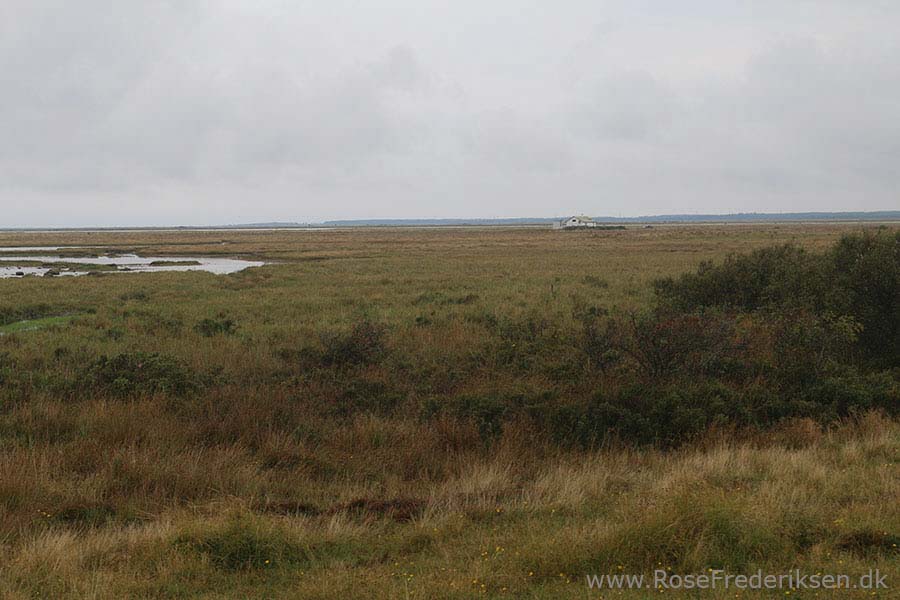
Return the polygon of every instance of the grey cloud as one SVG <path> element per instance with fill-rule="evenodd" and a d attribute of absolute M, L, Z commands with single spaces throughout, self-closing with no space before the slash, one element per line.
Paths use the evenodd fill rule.
<path fill-rule="evenodd" d="M 492 170 L 507 175 L 524 177 L 537 172 L 555 172 L 566 169 L 570 165 L 572 158 L 568 140 L 549 123 L 529 118 L 507 108 L 499 110 L 471 115 L 462 134 L 463 147 L 471 161 L 471 168 L 490 178 L 486 170 Z"/>
<path fill-rule="evenodd" d="M 895 40 L 900 4 L 874 1 L 725 4 L 709 0 L 594 3 L 580 0 L 555 8 L 501 0 L 490 5 L 399 2 L 386 7 L 346 2 L 240 2 L 7 0 L 0 13 L 0 225 L 151 224 L 362 217 L 483 216 L 566 213 L 627 214 L 745 210 L 846 210 L 896 208 L 900 171 L 900 45 Z"/>
<path fill-rule="evenodd" d="M 673 92 L 648 73 L 624 71 L 606 76 L 596 84 L 582 105 L 573 111 L 575 123 L 584 133 L 602 140 L 638 140 L 660 136 L 675 117 L 678 110 L 677 100 Z"/>

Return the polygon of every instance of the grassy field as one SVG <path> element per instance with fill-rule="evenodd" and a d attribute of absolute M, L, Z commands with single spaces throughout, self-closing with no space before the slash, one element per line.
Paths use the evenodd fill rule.
<path fill-rule="evenodd" d="M 231 256 L 266 260 L 268 265 L 227 276 L 199 273 L 101 274 L 76 278 L 0 279 L 0 531 L 0 596 L 12 598 L 519 598 L 776 597 L 785 593 L 720 590 L 709 592 L 588 590 L 586 574 L 646 573 L 659 568 L 675 573 L 786 571 L 859 574 L 878 568 L 894 589 L 876 591 L 874 597 L 895 598 L 900 581 L 900 422 L 876 410 L 826 423 L 789 417 L 768 428 L 715 426 L 671 448 L 607 437 L 599 444 L 569 444 L 522 415 L 622 387 L 625 370 L 593 369 L 576 343 L 586 309 L 620 312 L 648 309 L 654 299 L 652 281 L 694 270 L 702 261 L 788 242 L 819 253 L 861 224 L 634 226 L 623 231 L 563 232 L 538 229 L 384 229 L 288 231 L 0 233 L 0 246 L 75 245 L 160 256 Z M 873 597 L 869 590 L 791 591 L 793 597 Z M 508 403 L 521 412 L 495 414 Z"/>

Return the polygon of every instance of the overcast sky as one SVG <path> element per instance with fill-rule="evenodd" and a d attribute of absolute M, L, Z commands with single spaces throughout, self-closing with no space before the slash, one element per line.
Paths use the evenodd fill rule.
<path fill-rule="evenodd" d="M 601 0 L 381 1 L 317 0 L 3 0 L 0 4 L 0 226 L 48 226 L 209 224 L 354 218 L 551 216 L 575 213 L 611 215 L 900 209 L 900 3 L 895 0 Z"/>

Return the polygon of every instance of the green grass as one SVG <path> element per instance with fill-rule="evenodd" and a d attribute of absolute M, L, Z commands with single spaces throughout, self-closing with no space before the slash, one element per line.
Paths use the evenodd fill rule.
<path fill-rule="evenodd" d="M 62 316 L 55 316 L 29 320 L 25 320 L 0 326 L 0 335 L 29 331 L 33 331 L 49 327 L 67 325 L 77 315 L 64 315 Z"/>

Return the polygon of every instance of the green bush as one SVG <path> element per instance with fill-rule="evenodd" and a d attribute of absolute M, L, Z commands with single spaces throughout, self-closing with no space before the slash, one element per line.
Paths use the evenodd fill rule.
<path fill-rule="evenodd" d="M 825 423 L 847 416 L 875 409 L 896 415 L 900 404 L 900 380 L 887 373 L 866 375 L 853 375 L 821 379 L 814 384 L 798 390 L 766 380 L 735 387 L 708 379 L 680 379 L 666 383 L 631 383 L 616 391 L 597 393 L 592 399 L 563 402 L 556 400 L 524 407 L 505 405 L 505 411 L 492 416 L 501 420 L 523 412 L 557 444 L 587 448 L 599 446 L 612 438 L 630 444 L 649 444 L 661 447 L 674 447 L 690 441 L 713 427 L 769 427 L 787 419 L 806 417 Z"/>
<path fill-rule="evenodd" d="M 102 356 L 93 363 L 81 379 L 88 392 L 103 391 L 119 396 L 150 395 L 160 393 L 175 395 L 183 395 L 199 388 L 199 377 L 174 357 L 156 353 L 135 352 L 119 354 L 113 357 Z"/>
<path fill-rule="evenodd" d="M 900 233 L 881 233 L 843 237 L 825 256 L 824 277 L 828 283 L 824 299 L 825 308 L 834 314 L 852 317 L 861 327 L 858 338 L 858 345 L 865 357 L 881 368 L 900 365 Z"/>
<path fill-rule="evenodd" d="M 772 333 L 772 359 L 775 366 L 773 375 L 780 383 L 792 388 L 800 388 L 813 384 L 823 377 L 845 370 L 847 364 L 852 362 L 854 345 L 860 328 L 851 317 L 818 316 L 807 311 L 784 311 L 764 316 L 764 323 Z"/>
<path fill-rule="evenodd" d="M 900 410 L 900 382 L 887 372 L 864 375 L 853 374 L 845 376 L 824 378 L 812 385 L 803 395 L 807 401 L 816 404 L 819 410 L 827 410 L 828 414 L 840 417 L 876 409 L 895 414 Z"/>
<path fill-rule="evenodd" d="M 785 245 L 760 249 L 745 255 L 730 255 L 720 266 L 709 262 L 702 262 L 696 273 L 688 273 L 676 278 L 667 278 L 654 282 L 655 292 L 663 304 L 678 310 L 693 311 L 700 308 L 716 306 L 750 311 L 769 306 L 799 305 L 804 306 L 814 305 L 821 296 L 825 286 L 820 259 L 795 246 Z"/>
<path fill-rule="evenodd" d="M 702 263 L 696 273 L 655 281 L 655 290 L 659 304 L 673 310 L 691 312 L 702 308 L 721 307 L 749 312 L 764 310 L 773 313 L 808 312 L 822 319 L 846 319 L 859 325 L 853 345 L 857 358 L 875 368 L 888 368 L 900 363 L 900 233 L 881 232 L 846 235 L 824 255 L 812 255 L 799 248 L 788 245 L 758 250 L 748 255 L 731 255 L 722 264 Z"/>
<path fill-rule="evenodd" d="M 585 410 L 579 421 L 583 430 L 578 433 L 577 439 L 580 444 L 594 444 L 610 435 L 632 442 L 671 446 L 685 442 L 708 429 L 711 425 L 745 421 L 747 416 L 741 414 L 741 404 L 735 401 L 735 394 L 725 387 L 714 383 L 702 383 L 694 385 L 681 383 L 665 387 L 640 384 L 632 385 L 613 395 L 600 393 L 585 406 Z"/>

